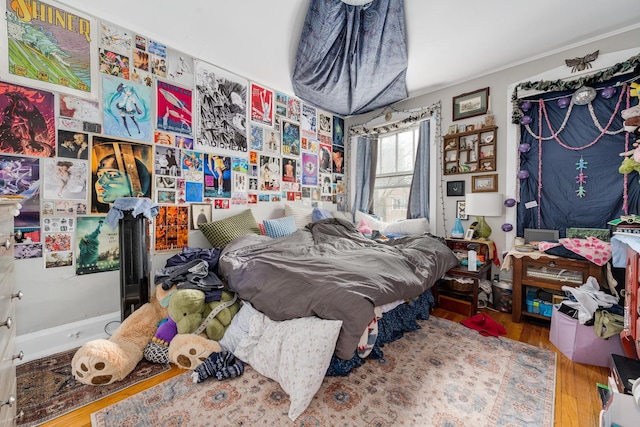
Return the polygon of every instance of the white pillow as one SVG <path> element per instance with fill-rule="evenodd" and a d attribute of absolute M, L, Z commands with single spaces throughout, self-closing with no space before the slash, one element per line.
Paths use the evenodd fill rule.
<path fill-rule="evenodd" d="M 370 215 L 360 211 L 356 211 L 355 218 L 355 226 L 359 227 L 361 220 L 365 220 L 371 229 L 372 230 L 376 230 L 382 233 L 386 232 L 386 228 L 389 224 L 383 221 L 381 221 Z"/>
<path fill-rule="evenodd" d="M 338 218 L 346 220 L 350 222 L 351 223 L 353 223 L 353 216 L 351 212 L 345 211 L 332 211 L 331 213 L 333 214 L 334 218 Z"/>
<path fill-rule="evenodd" d="M 425 218 L 418 218 L 414 219 L 408 219 L 388 224 L 384 231 L 385 233 L 392 234 L 415 235 L 421 235 L 429 232 L 430 228 L 428 220 Z"/>
<path fill-rule="evenodd" d="M 260 313 L 248 302 L 244 300 L 242 306 L 236 315 L 232 319 L 222 338 L 219 342 L 222 349 L 235 355 L 235 349 L 244 337 L 248 335 L 250 327 L 250 321 L 253 316 Z"/>
<path fill-rule="evenodd" d="M 251 318 L 249 333 L 238 345 L 235 350 L 235 356 L 252 366 L 257 372 L 278 382 L 290 398 L 289 418 L 294 421 L 308 406 L 321 385 L 331 360 L 342 323 L 338 320 L 326 320 L 315 317 L 308 317 L 276 322 L 259 312 Z"/>
<path fill-rule="evenodd" d="M 312 222 L 312 216 L 313 208 L 311 207 L 285 204 L 284 208 L 285 212 L 285 216 L 293 216 L 295 224 L 297 228 L 304 228 L 308 224 Z"/>

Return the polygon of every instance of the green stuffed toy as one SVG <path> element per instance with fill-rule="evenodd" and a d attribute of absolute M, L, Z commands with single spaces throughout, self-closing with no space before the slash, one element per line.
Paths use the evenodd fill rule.
<path fill-rule="evenodd" d="M 196 331 L 211 312 L 218 306 L 224 303 L 232 301 L 236 295 L 226 291 L 222 291 L 222 296 L 220 301 L 205 303 L 205 293 L 196 289 L 178 289 L 171 296 L 168 307 L 169 317 L 175 321 L 178 334 L 190 334 Z M 209 339 L 219 341 L 223 336 L 226 329 L 235 315 L 240 310 L 240 305 L 238 301 L 234 301 L 229 307 L 225 307 L 210 320 L 204 329 L 204 331 Z"/>

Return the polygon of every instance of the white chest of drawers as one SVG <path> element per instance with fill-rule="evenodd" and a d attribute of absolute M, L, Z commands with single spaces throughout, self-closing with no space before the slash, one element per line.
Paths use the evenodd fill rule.
<path fill-rule="evenodd" d="M 16 353 L 15 344 L 16 329 L 15 320 L 15 307 L 22 295 L 19 291 L 14 291 L 14 266 L 13 247 L 14 217 L 17 207 L 15 202 L 0 200 L 0 427 L 14 426 L 16 422 L 16 361 L 22 357 Z"/>

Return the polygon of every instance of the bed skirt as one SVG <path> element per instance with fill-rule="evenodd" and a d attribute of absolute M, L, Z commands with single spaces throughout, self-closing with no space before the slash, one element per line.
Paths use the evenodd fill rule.
<path fill-rule="evenodd" d="M 376 342 L 371 352 L 367 357 L 373 359 L 381 359 L 385 356 L 381 348 L 387 343 L 392 342 L 402 337 L 404 333 L 416 330 L 421 328 L 416 320 L 428 320 L 430 311 L 435 304 L 435 301 L 430 288 L 419 296 L 410 300 L 408 303 L 402 304 L 387 312 L 383 316 L 378 322 L 378 334 Z M 354 369 L 364 364 L 365 360 L 357 355 L 354 351 L 354 356 L 348 360 L 344 360 L 339 358 L 334 355 L 331 360 L 326 376 L 347 376 Z"/>

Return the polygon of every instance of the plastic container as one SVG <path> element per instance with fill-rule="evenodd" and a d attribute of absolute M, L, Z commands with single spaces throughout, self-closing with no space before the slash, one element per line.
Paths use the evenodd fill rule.
<path fill-rule="evenodd" d="M 552 311 L 553 307 L 552 303 L 542 300 L 540 300 L 540 314 L 547 317 L 551 317 L 552 315 Z"/>
<path fill-rule="evenodd" d="M 508 313 L 512 313 L 512 284 L 508 282 L 502 281 L 492 281 L 493 304 L 493 308 L 499 311 Z"/>

